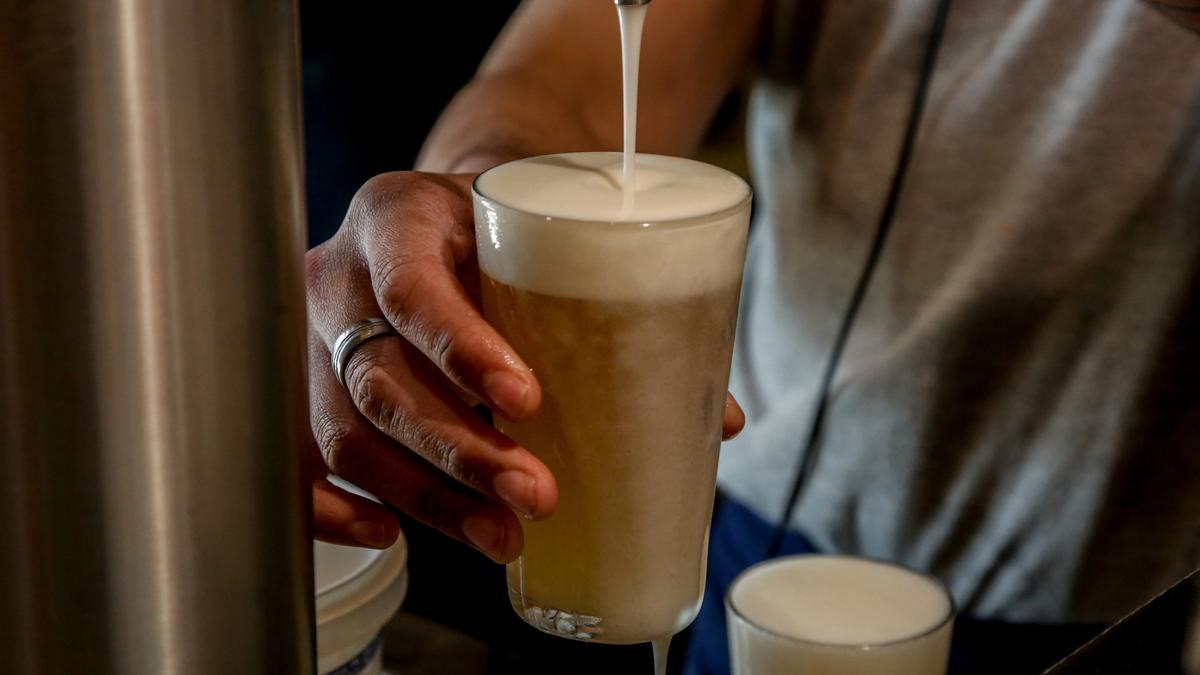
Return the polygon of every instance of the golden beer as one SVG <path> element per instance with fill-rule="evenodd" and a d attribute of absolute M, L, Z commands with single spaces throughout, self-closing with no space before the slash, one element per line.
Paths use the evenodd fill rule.
<path fill-rule="evenodd" d="M 508 186 L 485 175 L 475 185 L 484 314 L 532 368 L 543 389 L 542 404 L 534 418 L 520 423 L 497 420 L 500 429 L 537 456 L 554 472 L 559 488 L 559 509 L 545 521 L 525 523 L 525 551 L 507 570 L 510 600 L 518 613 L 533 626 L 560 636 L 611 643 L 636 643 L 669 636 L 687 626 L 698 611 L 704 585 L 706 548 L 739 294 L 749 195 L 744 183 L 719 170 L 687 160 L 665 158 L 665 181 L 679 180 L 677 174 L 702 169 L 728 191 L 723 210 L 670 220 L 590 221 L 579 216 L 594 215 L 584 203 L 570 219 L 554 207 L 508 206 L 531 187 L 529 176 L 516 175 Z M 554 191 L 581 190 L 570 181 L 595 177 L 583 170 L 561 169 L 568 174 Z M 602 163 L 608 152 L 581 156 Z M 674 210 L 685 214 L 696 206 L 681 203 Z"/>

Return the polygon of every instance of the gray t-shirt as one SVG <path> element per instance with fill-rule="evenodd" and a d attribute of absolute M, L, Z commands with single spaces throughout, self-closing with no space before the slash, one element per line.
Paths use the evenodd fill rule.
<path fill-rule="evenodd" d="M 1200 564 L 1200 37 L 1139 0 L 954 0 L 907 180 L 886 246 L 835 379 L 815 473 L 791 523 L 825 550 L 889 558 L 933 572 L 949 583 L 961 607 L 975 615 L 1019 621 L 1110 621 Z M 778 2 L 774 30 L 779 40 L 751 100 L 750 140 L 758 214 L 750 248 L 731 388 L 747 410 L 750 426 L 721 454 L 720 485 L 770 521 L 778 517 L 796 466 L 821 371 L 875 229 L 893 172 L 936 1 L 833 0 L 814 25 L 813 2 Z"/>

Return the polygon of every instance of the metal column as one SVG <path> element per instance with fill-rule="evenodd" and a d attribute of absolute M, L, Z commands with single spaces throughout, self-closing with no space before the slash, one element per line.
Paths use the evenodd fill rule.
<path fill-rule="evenodd" d="M 305 674 L 313 672 L 311 552 L 306 526 L 307 495 L 299 467 L 299 437 L 306 423 L 303 385 L 302 190 L 296 13 L 293 0 L 0 0 L 0 669 L 6 673 Z"/>

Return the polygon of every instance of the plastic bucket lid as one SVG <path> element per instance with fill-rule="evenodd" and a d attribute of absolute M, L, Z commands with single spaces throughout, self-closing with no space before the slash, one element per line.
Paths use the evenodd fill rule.
<path fill-rule="evenodd" d="M 407 555 L 407 542 L 402 533 L 396 543 L 387 550 L 372 550 L 314 542 L 318 668 L 319 673 L 348 673 L 368 672 L 367 665 L 378 661 L 376 638 L 382 628 L 399 608 L 407 589 L 407 574 L 405 570 Z M 362 663 L 362 669 L 353 666 Z"/>

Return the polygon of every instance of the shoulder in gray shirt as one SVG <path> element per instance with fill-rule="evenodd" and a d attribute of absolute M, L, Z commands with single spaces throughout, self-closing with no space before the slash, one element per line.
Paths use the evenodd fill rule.
<path fill-rule="evenodd" d="M 1110 621 L 1200 563 L 1200 37 L 1140 0 L 954 0 L 912 161 L 888 241 L 835 379 L 815 472 L 791 523 L 824 549 L 895 559 L 946 579 L 966 612 L 1015 621 Z M 750 426 L 721 456 L 722 489 L 773 521 L 779 514 L 799 457 L 806 421 L 836 328 L 865 257 L 892 175 L 935 5 L 934 0 L 827 2 L 816 31 L 806 36 L 807 18 L 779 15 L 774 31 L 783 38 L 752 98 L 750 138 L 758 214 L 748 262 L 732 387 L 748 412 Z"/>

